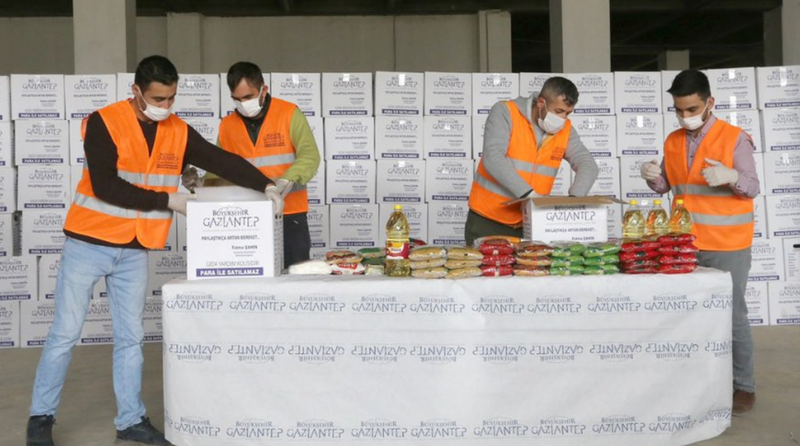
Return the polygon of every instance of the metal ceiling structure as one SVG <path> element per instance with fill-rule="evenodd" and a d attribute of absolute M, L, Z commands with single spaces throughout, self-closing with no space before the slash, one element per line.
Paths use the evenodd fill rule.
<path fill-rule="evenodd" d="M 614 71 L 639 70 L 656 70 L 658 54 L 668 50 L 690 50 L 692 68 L 707 68 L 764 65 L 764 24 L 763 13 L 781 6 L 783 0 L 610 0 L 611 14 L 611 66 Z M 254 16 L 412 15 L 472 14 L 482 10 L 504 10 L 511 12 L 513 71 L 550 71 L 549 0 L 137 0 L 137 15 L 142 16 L 163 16 L 170 12 L 186 13 L 194 12 L 209 16 L 241 17 Z M 0 0 L 0 17 L 72 16 L 72 0 Z"/>

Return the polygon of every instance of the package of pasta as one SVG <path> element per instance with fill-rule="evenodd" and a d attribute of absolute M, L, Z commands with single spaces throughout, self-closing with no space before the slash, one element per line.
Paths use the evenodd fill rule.
<path fill-rule="evenodd" d="M 593 243 L 588 245 L 582 255 L 587 258 L 594 258 L 601 257 L 618 253 L 621 249 L 620 245 L 615 243 L 607 242 L 605 243 Z"/>
<path fill-rule="evenodd" d="M 487 255 L 483 257 L 482 262 L 483 265 L 503 266 L 506 265 L 512 265 L 517 262 L 513 255 Z"/>
<path fill-rule="evenodd" d="M 664 246 L 658 249 L 659 253 L 665 255 L 696 253 L 700 251 L 694 244 L 688 243 L 690 244 L 678 245 L 672 245 Z"/>
<path fill-rule="evenodd" d="M 584 265 L 586 259 L 582 256 L 572 256 L 568 257 L 552 258 L 551 267 L 567 267 L 579 265 Z"/>
<path fill-rule="evenodd" d="M 411 273 L 412 277 L 416 278 L 431 279 L 438 279 L 445 278 L 448 271 L 443 267 L 438 267 L 434 268 L 422 269 L 416 270 L 412 270 Z"/>
<path fill-rule="evenodd" d="M 475 267 L 473 268 L 465 268 L 450 270 L 447 272 L 446 277 L 448 279 L 459 279 L 475 277 L 480 277 L 483 273 L 480 268 Z"/>
<path fill-rule="evenodd" d="M 359 249 L 357 253 L 364 259 L 376 258 L 381 257 L 385 257 L 385 249 L 379 248 L 363 248 Z"/>
<path fill-rule="evenodd" d="M 593 266 L 608 265 L 617 264 L 620 262 L 619 257 L 617 254 L 606 255 L 606 256 L 586 258 L 584 265 L 589 266 Z"/>
<path fill-rule="evenodd" d="M 672 233 L 658 237 L 657 241 L 663 246 L 674 245 L 680 245 L 692 243 L 696 240 L 696 236 L 692 234 L 683 234 Z"/>
<path fill-rule="evenodd" d="M 410 261 L 409 265 L 412 270 L 417 270 L 435 268 L 444 266 L 446 263 L 446 259 L 442 258 L 437 259 L 423 260 L 418 260 Z"/>
<path fill-rule="evenodd" d="M 680 264 L 661 264 L 658 268 L 658 272 L 664 274 L 685 274 L 693 272 L 697 267 L 697 265 L 693 263 L 684 263 Z"/>
<path fill-rule="evenodd" d="M 476 249 L 460 246 L 454 246 L 447 249 L 447 259 L 456 260 L 479 260 L 483 258 L 484 254 L 480 251 Z"/>
<path fill-rule="evenodd" d="M 656 241 L 638 240 L 634 241 L 630 240 L 631 241 L 624 241 L 621 246 L 621 252 L 628 252 L 645 251 L 656 250 L 662 245 Z"/>
<path fill-rule="evenodd" d="M 365 265 L 383 265 L 385 262 L 385 257 L 375 257 L 373 258 L 364 258 L 361 263 Z"/>
<path fill-rule="evenodd" d="M 508 255 L 514 253 L 514 245 L 509 241 L 505 239 L 489 239 L 475 245 L 480 252 L 485 255 Z"/>
<path fill-rule="evenodd" d="M 549 272 L 551 276 L 566 276 L 582 274 L 583 272 L 584 271 L 578 272 L 574 272 L 570 268 L 566 267 L 559 267 L 553 268 L 551 267 Z"/>
<path fill-rule="evenodd" d="M 619 258 L 621 262 L 627 262 L 635 260 L 650 259 L 654 259 L 660 255 L 657 250 L 651 250 L 648 251 L 624 252 L 620 253 Z"/>
<path fill-rule="evenodd" d="M 619 266 L 615 265 L 607 264 L 609 265 L 586 266 L 583 273 L 585 275 L 603 275 L 616 274 L 620 272 Z"/>
<path fill-rule="evenodd" d="M 362 275 L 365 270 L 365 266 L 360 263 L 340 263 L 336 264 L 331 264 L 332 273 L 335 275 Z"/>
<path fill-rule="evenodd" d="M 333 251 L 326 252 L 326 261 L 330 264 L 348 264 L 357 263 L 361 262 L 363 258 L 359 255 L 352 251 L 348 250 L 337 250 Z"/>
<path fill-rule="evenodd" d="M 661 265 L 683 264 L 692 263 L 697 263 L 698 261 L 696 255 L 693 253 L 689 253 L 687 254 L 665 255 L 660 256 L 658 260 Z"/>
<path fill-rule="evenodd" d="M 553 252 L 551 255 L 554 257 L 568 257 L 576 255 L 582 255 L 586 251 L 587 247 L 579 243 L 569 242 L 557 242 L 553 244 Z"/>
<path fill-rule="evenodd" d="M 523 241 L 516 245 L 516 253 L 518 257 L 537 257 L 548 256 L 553 253 L 553 248 L 550 246 L 541 242 L 533 241 Z"/>
<path fill-rule="evenodd" d="M 625 274 L 654 274 L 658 272 L 658 266 L 648 266 L 646 267 L 638 267 L 627 269 L 627 268 L 622 271 Z"/>
<path fill-rule="evenodd" d="M 516 263 L 520 265 L 528 266 L 541 267 L 546 267 L 550 265 L 554 259 L 545 256 L 543 257 L 516 257 Z"/>
<path fill-rule="evenodd" d="M 493 266 L 485 265 L 480 268 L 484 277 L 494 277 L 507 276 L 512 274 L 514 269 L 511 265 L 497 266 Z"/>
<path fill-rule="evenodd" d="M 629 269 L 651 267 L 657 267 L 659 264 L 658 260 L 654 259 L 641 259 L 624 262 L 620 265 L 624 269 Z"/>
<path fill-rule="evenodd" d="M 514 266 L 513 274 L 516 276 L 539 277 L 549 275 L 549 267 L 542 267 L 518 264 Z"/>
<path fill-rule="evenodd" d="M 446 252 L 444 248 L 440 246 L 426 246 L 422 247 L 417 247 L 410 251 L 409 259 L 414 261 L 421 260 L 426 260 L 437 259 L 446 257 Z"/>
<path fill-rule="evenodd" d="M 447 260 L 443 267 L 450 269 L 456 269 L 474 267 L 480 267 L 482 264 L 482 260 Z"/>
<path fill-rule="evenodd" d="M 499 235 L 494 235 L 492 236 L 486 236 L 475 239 L 473 243 L 473 246 L 477 247 L 483 244 L 488 241 L 497 240 L 503 240 L 513 245 L 518 243 L 522 240 L 518 237 Z"/>

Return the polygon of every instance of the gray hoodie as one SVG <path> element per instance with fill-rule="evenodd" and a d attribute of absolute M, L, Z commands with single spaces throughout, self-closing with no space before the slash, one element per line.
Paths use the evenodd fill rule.
<path fill-rule="evenodd" d="M 514 166 L 506 155 L 511 133 L 511 116 L 508 107 L 502 101 L 495 104 L 492 108 L 486 122 L 482 155 L 484 166 L 491 176 L 513 196 L 521 197 L 530 191 L 531 187 L 522 177 L 518 175 Z M 577 132 L 573 126 L 564 158 L 576 173 L 569 191 L 570 196 L 586 196 L 596 180 L 599 170 L 597 165 L 590 153 L 581 141 Z M 524 115 L 535 132 L 536 138 L 540 145 L 546 133 L 533 122 L 531 115 L 534 98 L 539 97 L 536 92 L 530 97 L 519 97 L 513 101 Z"/>

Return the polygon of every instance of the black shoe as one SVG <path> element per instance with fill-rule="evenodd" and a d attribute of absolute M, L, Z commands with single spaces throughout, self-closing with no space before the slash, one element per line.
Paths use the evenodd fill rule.
<path fill-rule="evenodd" d="M 141 422 L 125 429 L 121 431 L 117 430 L 116 437 L 121 440 L 136 442 L 149 445 L 164 446 L 175 446 L 165 439 L 164 435 L 155 428 L 150 422 L 149 418 L 145 417 L 141 417 Z"/>
<path fill-rule="evenodd" d="M 51 415 L 43 415 L 39 416 L 30 416 L 27 426 L 27 434 L 26 446 L 55 446 L 52 437 L 52 427 L 55 423 L 55 418 Z"/>

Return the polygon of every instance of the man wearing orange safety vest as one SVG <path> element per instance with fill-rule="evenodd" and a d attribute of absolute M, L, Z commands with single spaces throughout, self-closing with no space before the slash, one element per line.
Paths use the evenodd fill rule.
<path fill-rule="evenodd" d="M 207 142 L 183 121 L 171 114 L 178 83 L 178 74 L 173 64 L 161 55 L 142 59 L 136 70 L 132 91 L 134 98 L 109 105 L 90 115 L 86 123 L 84 145 L 86 164 L 65 221 L 66 240 L 63 247 L 55 292 L 55 315 L 36 373 L 27 431 L 27 446 L 53 446 L 52 429 L 73 348 L 79 339 L 96 283 L 105 277 L 113 324 L 113 383 L 117 403 L 116 432 L 117 439 L 155 445 L 171 445 L 145 415 L 145 407 L 141 397 L 144 329 L 143 318 L 148 279 L 148 250 L 165 247 L 174 211 L 185 215 L 187 203 L 194 196 L 178 192 L 182 170 L 188 163 L 215 172 L 241 186 L 261 191 L 280 208 L 282 200 L 274 182 L 246 161 Z"/>
<path fill-rule="evenodd" d="M 470 193 L 468 216 L 465 229 L 466 242 L 471 245 L 476 238 L 489 235 L 522 236 L 522 212 L 519 204 L 507 205 L 502 204 L 523 197 L 549 195 L 563 159 L 567 161 L 576 174 L 569 191 L 570 196 L 583 196 L 587 195 L 598 175 L 598 166 L 567 118 L 572 112 L 578 100 L 579 93 L 574 83 L 563 77 L 552 77 L 544 83 L 540 92 L 529 97 L 520 97 L 512 101 L 501 101 L 494 105 L 489 115 L 485 126 L 483 152 Z"/>
<path fill-rule="evenodd" d="M 285 198 L 284 211 L 284 267 L 309 259 L 311 243 L 307 215 L 309 207 L 306 185 L 316 174 L 320 161 L 320 154 L 311 129 L 303 113 L 296 105 L 271 96 L 263 80 L 261 69 L 255 64 L 248 62 L 239 62 L 231 66 L 226 77 L 236 111 L 222 120 L 219 131 L 219 146 L 248 160 L 267 176 L 277 179 L 278 188 Z"/>
<path fill-rule="evenodd" d="M 731 273 L 733 284 L 732 308 L 733 318 L 733 413 L 738 414 L 750 411 L 755 403 L 755 384 L 753 372 L 753 344 L 744 295 L 751 263 L 751 246 L 754 232 L 753 199 L 759 192 L 759 183 L 753 155 L 754 147 L 751 137 L 741 129 L 716 118 L 712 113 L 716 101 L 711 95 L 709 81 L 705 74 L 696 70 L 684 70 L 677 75 L 668 91 L 672 95 L 677 116 L 682 128 L 673 132 L 666 138 L 662 164 L 658 164 L 657 160 L 642 165 L 641 174 L 651 189 L 662 194 L 672 190 L 675 199 L 682 198 L 693 219 L 692 233 L 697 237 L 695 244 L 700 250 L 698 256 L 699 264 Z"/>

